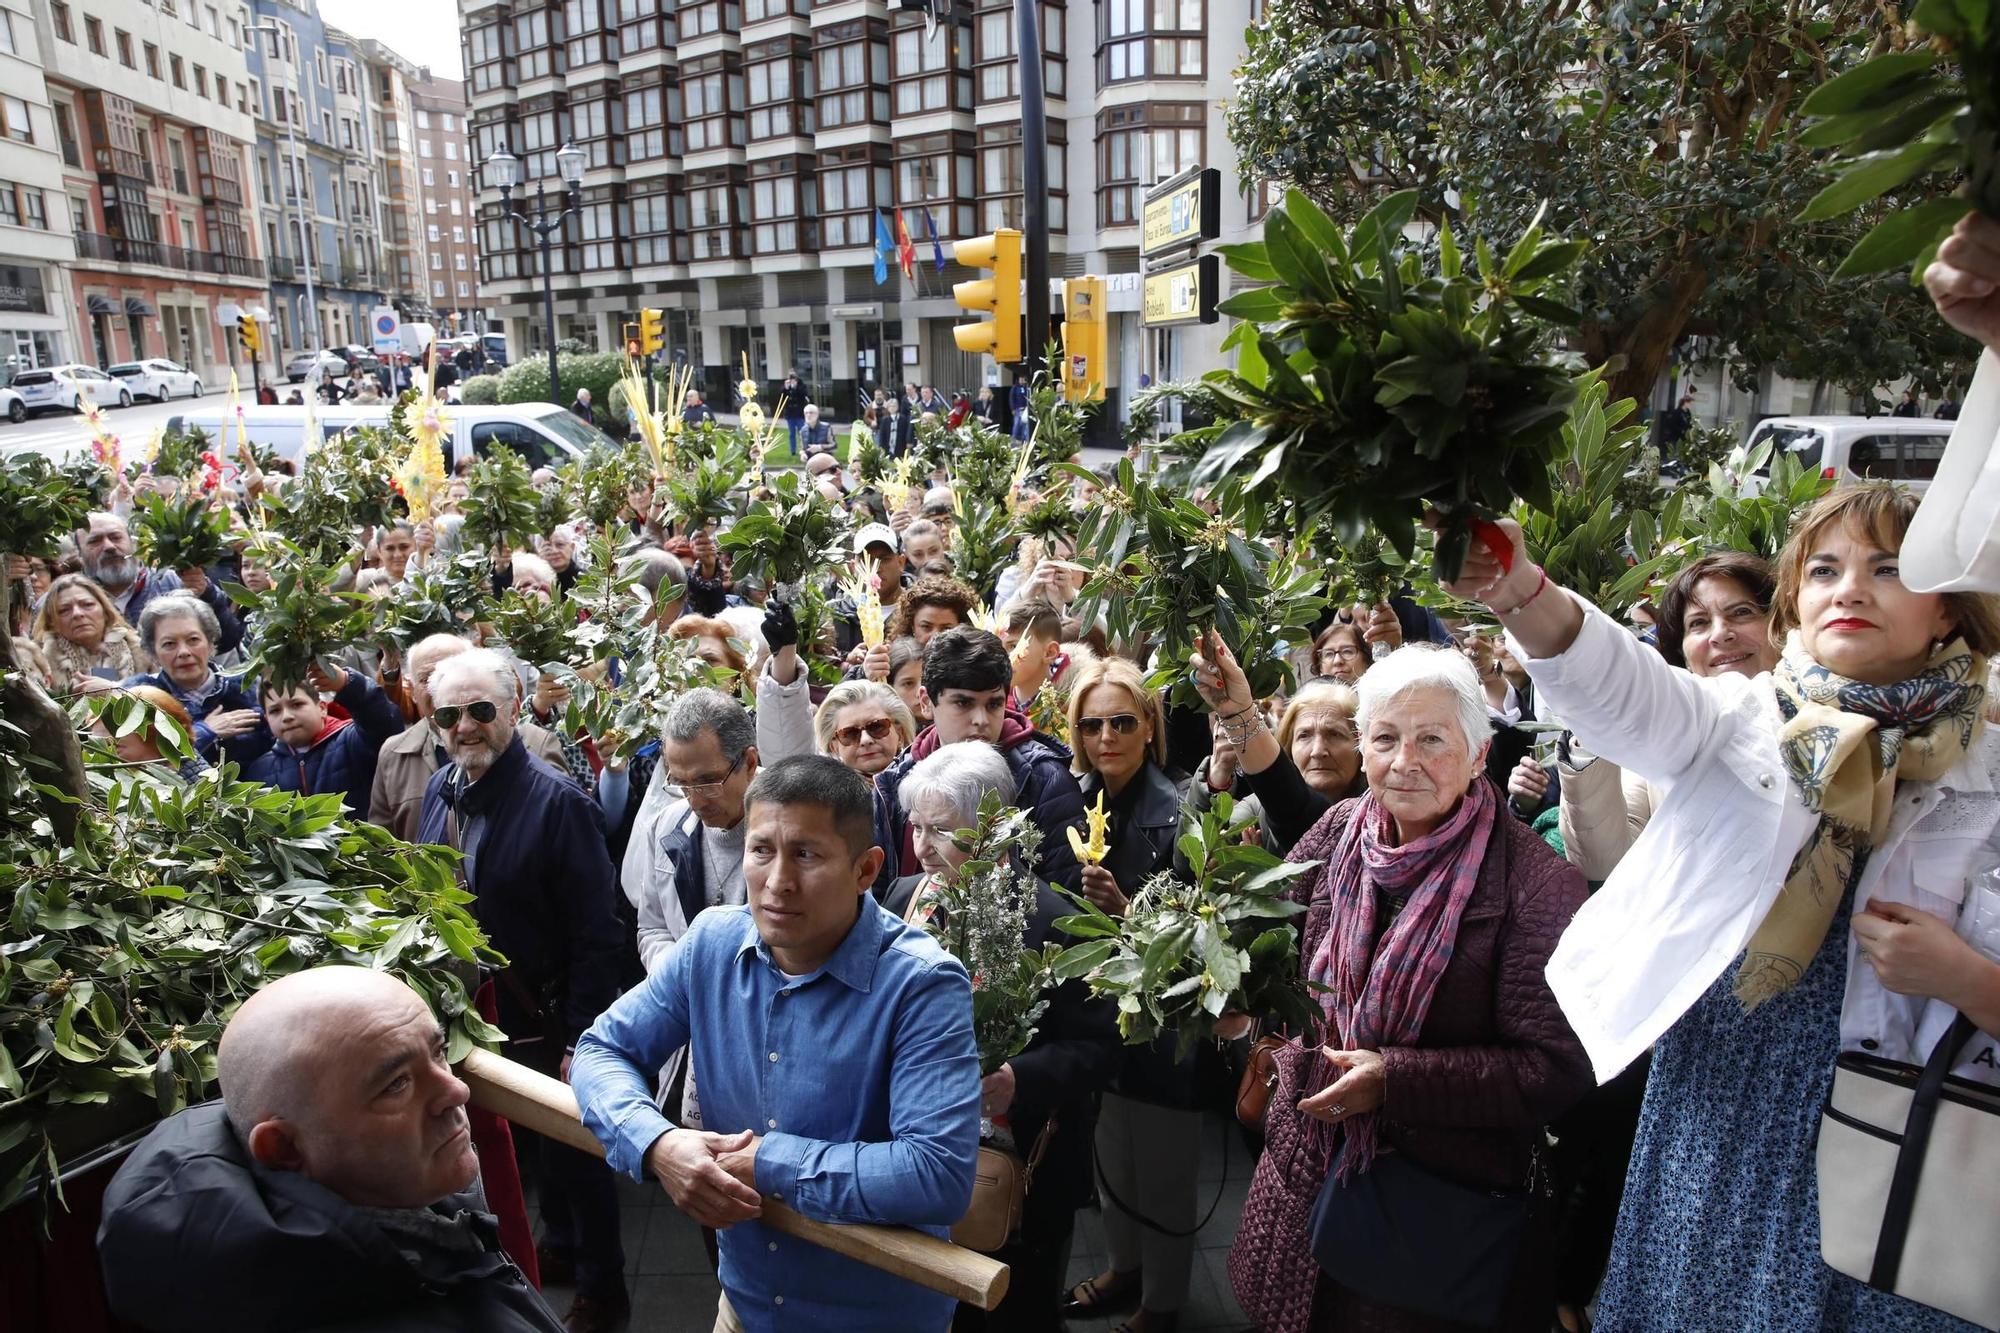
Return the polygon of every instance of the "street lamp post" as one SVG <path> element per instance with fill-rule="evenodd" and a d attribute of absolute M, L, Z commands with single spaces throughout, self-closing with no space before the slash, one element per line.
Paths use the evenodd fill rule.
<path fill-rule="evenodd" d="M 522 183 L 521 161 L 502 148 L 490 155 L 485 164 L 489 182 L 500 186 L 504 215 L 528 227 L 539 239 L 544 290 L 545 328 L 552 400 L 561 404 L 552 285 L 551 238 L 571 213 L 580 211 L 580 189 L 586 154 L 569 141 L 556 154 L 558 170 L 566 186 L 563 207 L 550 217 L 545 195 L 545 181 L 537 180 L 533 217 L 513 206 L 512 191 Z"/>

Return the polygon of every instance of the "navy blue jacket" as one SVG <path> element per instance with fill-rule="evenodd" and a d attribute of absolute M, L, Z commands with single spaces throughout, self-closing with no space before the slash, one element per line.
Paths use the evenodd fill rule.
<path fill-rule="evenodd" d="M 193 692 L 181 689 L 163 671 L 133 676 L 121 682 L 121 687 L 152 686 L 166 691 L 186 707 L 195 724 L 194 744 L 199 755 L 208 763 L 219 766 L 225 760 L 234 762 L 243 770 L 272 747 L 274 739 L 262 721 L 259 701 L 246 689 L 242 677 L 211 672 L 208 683 Z M 244 710 L 259 711 L 261 719 L 252 730 L 226 740 L 219 739 L 202 721 L 214 712 Z"/>
<path fill-rule="evenodd" d="M 682 909 L 683 921 L 691 924 L 697 915 L 707 907 L 705 868 L 701 822 L 684 801 L 676 801 L 668 810 L 676 816 L 670 822 L 663 818 L 661 822 L 666 831 L 659 833 L 659 848 L 654 864 L 672 866 L 674 887 Z"/>
<path fill-rule="evenodd" d="M 1085 805 L 1076 779 L 1070 772 L 1070 752 L 1054 739 L 1032 730 L 1002 744 L 999 751 L 1008 764 L 1018 788 L 1013 805 L 1029 812 L 1043 835 L 1034 870 L 1042 879 L 1076 892 L 1081 890 L 1081 867 L 1069 845 L 1066 829 L 1085 826 Z M 919 868 L 912 862 L 905 870 L 900 863 L 907 825 L 906 815 L 900 804 L 900 784 L 917 761 L 916 752 L 921 746 L 927 754 L 937 748 L 924 740 L 936 730 L 933 726 L 876 778 L 875 829 L 877 845 L 885 849 L 885 862 L 873 888 L 880 899 L 896 879 Z"/>
<path fill-rule="evenodd" d="M 512 1037 L 558 1036 L 571 1044 L 617 996 L 625 943 L 614 907 L 618 879 L 607 852 L 599 805 L 570 779 L 528 755 L 518 735 L 482 778 L 467 785 L 457 763 L 438 769 L 426 786 L 415 842 L 472 847 L 462 869 L 476 916 L 495 948 L 507 957 L 520 985 L 499 985 L 502 1025 Z M 456 845 L 448 835 L 448 815 L 455 813 L 459 836 Z M 527 1013 L 524 997 L 541 1011 Z"/>
<path fill-rule="evenodd" d="M 283 790 L 311 794 L 338 791 L 350 813 L 367 818 L 378 753 L 382 745 L 405 728 L 399 708 L 375 683 L 359 672 L 349 672 L 347 681 L 333 697 L 354 721 L 323 736 L 301 751 L 276 740 L 268 752 L 243 767 L 243 777 Z"/>

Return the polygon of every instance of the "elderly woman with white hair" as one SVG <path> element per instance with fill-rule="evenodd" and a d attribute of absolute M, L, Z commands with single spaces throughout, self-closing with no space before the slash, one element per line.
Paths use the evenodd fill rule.
<path fill-rule="evenodd" d="M 1025 1155 L 1047 1130 L 1045 1152 L 1033 1175 L 1018 1239 L 995 1254 L 1014 1274 L 1002 1305 L 987 1315 L 963 1305 L 953 1328 L 1036 1331 L 1062 1327 L 1059 1306 L 1070 1251 L 1074 1213 L 1089 1200 L 1096 1097 L 1116 1071 L 1120 1049 L 1115 1012 L 1108 1001 L 1093 999 L 1079 980 L 1054 990 L 1027 1049 L 984 1077 L 981 1115 L 1006 1126 Z M 927 891 L 934 882 L 949 882 L 970 857 L 952 835 L 976 825 L 981 800 L 990 794 L 1013 802 L 1017 787 L 1007 762 L 993 746 L 976 740 L 946 744 L 912 767 L 898 789 L 922 871 L 893 881 L 883 905 L 915 923 L 933 909 Z M 1037 883 L 1037 903 L 1025 926 L 1025 946 L 1036 950 L 1060 939 L 1052 924 L 1071 910 L 1048 885 Z"/>
<path fill-rule="evenodd" d="M 1544 1126 L 1590 1087 L 1589 1063 L 1542 976 L 1547 960 L 1587 891 L 1582 875 L 1501 809 L 1501 797 L 1481 771 L 1490 735 L 1483 692 L 1471 665 L 1457 653 L 1411 645 L 1376 664 L 1356 684 L 1366 794 L 1337 803 L 1292 850 L 1290 860 L 1316 863 L 1300 887 L 1309 904 L 1301 939 L 1301 970 L 1320 990 L 1325 1026 L 1317 1037 L 1281 1051 L 1262 1154 L 1230 1258 L 1231 1283 L 1243 1308 L 1269 1333 L 1356 1329 L 1421 1330 L 1483 1326 L 1540 1333 L 1550 1326 L 1554 1302 L 1544 1201 L 1535 1187 Z M 1197 686 L 1218 692 L 1223 678 L 1208 659 L 1196 658 Z M 1403 1220 L 1397 1229 L 1379 1226 L 1385 1211 Z"/>

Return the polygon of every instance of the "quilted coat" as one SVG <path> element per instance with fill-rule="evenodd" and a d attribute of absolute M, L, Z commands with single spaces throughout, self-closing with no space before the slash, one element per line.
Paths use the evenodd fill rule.
<path fill-rule="evenodd" d="M 1568 921 L 1587 896 L 1583 875 L 1548 849 L 1529 827 L 1501 816 L 1416 1045 L 1385 1050 L 1387 1078 L 1380 1145 L 1449 1180 L 1496 1189 L 1518 1189 L 1527 1182 L 1540 1129 L 1592 1086 L 1589 1064 L 1542 977 L 1544 967 Z M 1332 1160 L 1303 1130 L 1308 1121 L 1295 1107 L 1313 1089 L 1309 1053 L 1293 1046 L 1279 1054 L 1279 1083 L 1271 1099 L 1264 1152 L 1258 1164 L 1227 1267 L 1240 1306 L 1268 1333 L 1332 1330 L 1426 1330 L 1439 1325 L 1423 1316 L 1373 1306 L 1321 1279 L 1310 1244 L 1309 1217 Z M 1553 1310 L 1546 1281 L 1518 1275 L 1501 1327 L 1546 1330 Z M 1308 902 L 1301 956 L 1314 957 L 1332 919 L 1325 866 L 1305 878 L 1300 891 Z M 1326 860 L 1358 803 L 1350 799 L 1330 809 L 1290 853 L 1294 861 Z"/>

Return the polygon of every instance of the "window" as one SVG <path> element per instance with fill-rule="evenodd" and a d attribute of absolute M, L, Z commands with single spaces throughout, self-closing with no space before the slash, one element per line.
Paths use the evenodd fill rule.
<path fill-rule="evenodd" d="M 86 15 L 85 22 L 87 47 L 92 53 L 101 57 L 106 54 L 102 24 L 97 18 Z"/>
<path fill-rule="evenodd" d="M 1022 171 L 1021 125 L 1017 122 L 981 126 L 978 132 L 977 192 L 979 208 L 979 230 L 1022 226 L 1024 182 Z M 1066 231 L 1066 132 L 1063 121 L 1051 119 L 1049 126 L 1046 217 L 1051 231 Z"/>
<path fill-rule="evenodd" d="M 739 258 L 744 256 L 743 230 L 740 225 L 745 209 L 742 169 L 736 166 L 689 172 L 688 177 L 689 214 L 694 260 Z"/>
<path fill-rule="evenodd" d="M 518 121 L 522 146 L 523 180 L 554 179 L 557 171 L 556 152 L 561 143 L 554 97 L 542 97 L 524 105 Z"/>
<path fill-rule="evenodd" d="M 816 104 L 819 129 L 824 130 L 850 125 L 888 122 L 889 96 L 886 86 L 886 44 L 883 24 L 878 20 L 858 20 L 823 28 L 816 36 L 818 95 Z"/>
<path fill-rule="evenodd" d="M 446 140 L 444 144 L 444 155 L 447 160 L 456 161 L 458 156 L 457 150 L 458 146 L 456 140 Z"/>
<path fill-rule="evenodd" d="M 974 197 L 973 140 L 969 133 L 959 132 L 920 136 L 896 143 L 896 204 L 905 208 L 913 239 L 918 238 L 918 220 L 928 208 L 942 239 L 974 235 L 974 207 L 965 201 Z"/>
<path fill-rule="evenodd" d="M 449 211 L 454 216 L 461 216 L 463 211 L 462 202 L 459 198 L 454 197 L 449 200 Z"/>
<path fill-rule="evenodd" d="M 465 244 L 465 229 L 461 226 L 454 226 L 452 229 L 452 240 L 454 244 L 462 245 Z"/>
<path fill-rule="evenodd" d="M 438 201 L 434 198 L 426 201 L 426 212 L 432 215 L 436 215 L 439 211 Z"/>
<path fill-rule="evenodd" d="M 818 175 L 824 244 L 827 248 L 872 245 L 874 238 L 874 209 L 890 198 L 890 168 L 882 159 L 879 145 L 861 144 L 820 153 Z"/>
<path fill-rule="evenodd" d="M 434 172 L 432 168 L 426 167 L 421 169 L 422 184 L 426 187 L 431 187 L 435 185 L 434 176 Z"/>
<path fill-rule="evenodd" d="M 207 76 L 205 67 L 196 63 L 193 67 L 193 79 L 194 91 L 198 97 L 205 99 L 209 96 Z"/>
<path fill-rule="evenodd" d="M 16 188 L 12 183 L 0 182 L 0 225 L 17 226 L 23 224 L 16 196 Z"/>
<path fill-rule="evenodd" d="M 441 253 L 433 252 L 430 256 L 430 266 L 433 271 L 440 271 L 444 268 L 443 256 Z M 433 241 L 437 238 L 432 237 Z"/>
<path fill-rule="evenodd" d="M 720 52 L 682 62 L 682 87 L 686 121 L 686 151 L 691 153 L 716 148 L 741 146 L 743 142 L 743 117 L 731 110 L 744 104 L 743 77 L 736 64 L 738 57 L 733 53 Z"/>
<path fill-rule="evenodd" d="M 752 247 L 756 255 L 818 249 L 816 186 L 809 160 L 786 156 L 763 160 L 752 165 L 749 197 Z"/>
<path fill-rule="evenodd" d="M 1137 79 L 1205 78 L 1204 0 L 1102 0 L 1099 9 L 1098 83 L 1102 85 Z"/>
<path fill-rule="evenodd" d="M 440 238 L 440 228 L 435 224 L 430 224 L 427 230 L 428 240 L 433 243 L 439 242 Z"/>
<path fill-rule="evenodd" d="M 622 269 L 620 236 L 623 230 L 616 225 L 622 209 L 611 187 L 599 187 L 585 193 L 585 200 L 577 215 L 577 226 L 580 239 L 579 264 L 584 270 Z M 462 270 L 465 266 L 465 256 L 455 255 L 455 267 Z M 463 242 L 463 229 L 455 229 L 455 240 Z"/>
<path fill-rule="evenodd" d="M 466 271 L 468 266 L 467 257 L 462 251 L 454 255 L 454 268 L 459 271 Z"/>
<path fill-rule="evenodd" d="M 974 61 L 977 68 L 977 96 L 982 105 L 1019 98 L 1019 87 L 1015 40 L 1015 17 L 1011 3 L 989 9 L 994 0 L 980 0 L 981 8 L 976 16 Z M 1044 52 L 1044 87 L 1047 98 L 1063 98 L 1066 94 L 1065 37 L 1064 12 L 1045 3 L 1040 6 L 1040 31 Z"/>
<path fill-rule="evenodd" d="M 621 53 L 627 57 L 643 51 L 659 48 L 663 44 L 663 31 L 673 22 L 671 18 L 663 18 L 658 0 L 617 0 L 617 16 L 619 24 L 619 42 Z M 665 35 L 664 40 L 670 42 L 672 38 Z"/>
<path fill-rule="evenodd" d="M 40 230 L 48 230 L 48 224 L 45 200 L 42 190 L 24 187 L 21 192 L 22 210 L 25 225 Z"/>
<path fill-rule="evenodd" d="M 634 162 L 680 154 L 682 150 L 682 120 L 678 87 L 661 71 L 632 75 L 623 81 L 624 124 L 627 128 L 626 147 L 627 161 Z"/>
<path fill-rule="evenodd" d="M 416 122 L 419 129 L 427 130 L 431 128 L 431 118 L 428 109 L 419 108 L 416 112 Z"/>
<path fill-rule="evenodd" d="M 12 14 L 8 11 L 0 9 L 0 53 L 13 54 L 17 52 L 12 27 Z M 58 32 L 65 40 L 69 40 L 67 34 L 68 22 L 66 10 L 58 17 L 57 24 Z"/>
<path fill-rule="evenodd" d="M 447 171 L 447 182 L 448 188 L 455 190 L 460 187 L 460 173 L 455 170 Z M 426 174 L 427 178 L 429 174 L 427 170 Z M 426 184 L 430 183 L 427 179 Z"/>
<path fill-rule="evenodd" d="M 514 43 L 518 80 L 525 81 L 548 76 L 554 72 L 552 39 L 548 11 L 537 8 L 514 17 Z"/>
<path fill-rule="evenodd" d="M 617 28 L 607 21 L 609 5 L 606 0 L 565 0 L 565 30 L 568 35 L 566 47 L 567 64 L 571 68 L 618 59 Z"/>
<path fill-rule="evenodd" d="M 898 117 L 942 110 L 971 109 L 971 76 L 962 62 L 962 48 L 948 31 L 927 39 L 922 23 L 911 19 L 895 29 L 892 42 L 892 81 L 895 111 Z"/>
<path fill-rule="evenodd" d="M 470 293 L 469 284 L 463 281 L 459 281 L 456 285 L 456 293 L 458 298 L 462 300 L 468 298 Z"/>
<path fill-rule="evenodd" d="M 442 298 L 445 294 L 445 283 L 441 280 L 435 280 L 432 284 L 433 297 Z"/>
<path fill-rule="evenodd" d="M 130 34 L 122 30 L 115 30 L 115 42 L 120 63 L 136 70 L 137 66 L 135 62 L 133 43 Z"/>
<path fill-rule="evenodd" d="M 746 52 L 748 139 L 753 142 L 790 135 L 814 133 L 813 109 L 809 101 L 813 87 L 809 39 L 789 37 L 751 46 Z"/>
<path fill-rule="evenodd" d="M 719 32 L 735 32 L 741 29 L 741 7 L 737 0 L 696 0 L 682 6 L 680 12 L 680 40 Z"/>
<path fill-rule="evenodd" d="M 791 15 L 808 18 L 810 12 L 809 0 L 747 0 L 744 12 L 744 23 L 749 24 Z"/>
<path fill-rule="evenodd" d="M 175 87 L 185 90 L 187 88 L 185 62 L 179 54 L 169 54 L 169 71 L 171 81 Z"/>
<path fill-rule="evenodd" d="M 1205 104 L 1199 103 L 1148 103 L 1110 108 L 1099 115 L 1097 125 L 1098 155 L 1098 226 L 1103 227 L 1134 225 L 1139 221 L 1146 185 L 1169 178 L 1202 161 Z"/>
<path fill-rule="evenodd" d="M 221 24 L 218 12 L 213 6 L 208 6 L 205 11 L 207 29 L 211 37 L 221 40 L 222 36 Z"/>
<path fill-rule="evenodd" d="M 586 168 L 592 168 L 623 164 L 614 135 L 614 112 L 619 104 L 612 102 L 605 94 L 608 90 L 601 87 L 594 96 L 572 102 L 569 109 L 569 137 L 586 155 Z M 447 140 L 446 150 L 455 150 L 455 144 Z"/>
<path fill-rule="evenodd" d="M 495 91 L 511 85 L 511 76 L 506 55 L 507 28 L 504 23 L 497 22 L 466 29 L 467 62 L 471 73 L 471 91 L 476 93 Z M 428 128 L 428 112 L 419 110 L 419 128 Z"/>
<path fill-rule="evenodd" d="M 456 128 L 453 115 L 450 112 L 442 113 L 442 127 L 447 132 L 454 132 Z"/>
<path fill-rule="evenodd" d="M 25 100 L 10 95 L 0 97 L 0 132 L 4 132 L 5 138 L 24 143 L 34 143 L 29 105 Z"/>
<path fill-rule="evenodd" d="M 62 41 L 74 44 L 75 40 L 69 5 L 59 0 L 53 0 L 51 7 L 53 25 L 56 36 Z"/>
<path fill-rule="evenodd" d="M 426 138 L 419 138 L 419 155 L 425 157 L 434 156 L 431 139 Z"/>
<path fill-rule="evenodd" d="M 152 43 L 143 43 L 143 51 L 144 63 L 148 77 L 157 80 L 162 77 L 161 70 L 160 52 L 158 46 Z"/>

